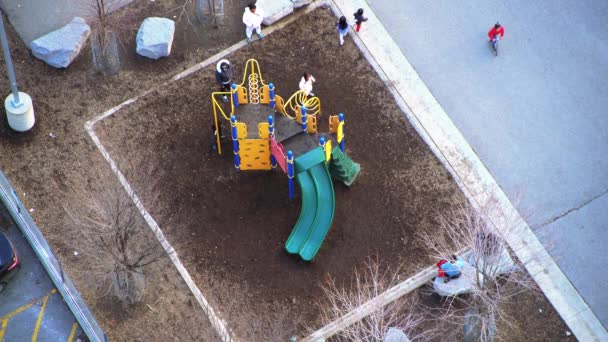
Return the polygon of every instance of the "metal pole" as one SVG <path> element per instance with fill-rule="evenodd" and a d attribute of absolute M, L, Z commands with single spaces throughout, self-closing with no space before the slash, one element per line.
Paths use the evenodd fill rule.
<path fill-rule="evenodd" d="M 4 55 L 4 57 L 8 73 L 8 76 L 11 84 L 11 88 L 13 96 L 12 102 L 13 106 L 18 107 L 22 105 L 19 98 L 19 93 L 18 88 L 11 57 L 9 48 L 8 41 L 5 30 L 2 12 L 0 9 L 0 38 Z"/>

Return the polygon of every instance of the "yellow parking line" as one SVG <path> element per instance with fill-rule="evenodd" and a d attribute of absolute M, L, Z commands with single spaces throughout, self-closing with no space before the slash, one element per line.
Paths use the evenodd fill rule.
<path fill-rule="evenodd" d="M 31 340 L 32 342 L 36 342 L 37 340 L 38 335 L 40 327 L 44 313 L 46 306 L 51 295 L 55 293 L 57 289 L 53 289 L 51 292 L 44 297 L 42 305 L 35 326 L 34 332 Z"/>
<path fill-rule="evenodd" d="M 68 342 L 72 342 L 76 332 L 77 326 L 78 328 L 78 324 L 76 321 L 73 325 L 67 341 Z"/>
<path fill-rule="evenodd" d="M 5 334 L 6 328 L 8 324 L 8 319 L 4 319 L 2 322 L 2 327 L 0 331 L 0 342 L 3 340 Z"/>
<path fill-rule="evenodd" d="M 32 306 L 35 302 L 36 301 L 31 301 L 31 302 L 22 306 L 18 308 L 1 318 L 0 319 L 8 321 L 10 319 L 14 316 L 27 309 Z"/>

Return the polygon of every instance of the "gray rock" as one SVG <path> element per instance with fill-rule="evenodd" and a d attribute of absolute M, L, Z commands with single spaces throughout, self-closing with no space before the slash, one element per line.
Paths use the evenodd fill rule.
<path fill-rule="evenodd" d="M 153 59 L 169 56 L 174 36 L 175 28 L 175 22 L 169 19 L 155 17 L 145 18 L 138 31 L 136 40 L 137 44 L 136 52 L 142 56 Z"/>
<path fill-rule="evenodd" d="M 51 32 L 35 40 L 31 43 L 31 47 L 33 55 L 50 65 L 57 68 L 66 68 L 78 55 L 90 34 L 91 30 L 83 18 L 75 17 L 71 22 L 59 29 Z"/>
<path fill-rule="evenodd" d="M 256 6 L 262 10 L 264 14 L 263 24 L 268 26 L 279 20 L 284 17 L 290 14 L 294 11 L 294 3 L 290 0 L 257 0 Z"/>
<path fill-rule="evenodd" d="M 312 0 L 291 0 L 293 4 L 294 9 L 297 9 L 308 5 L 312 3 L 314 1 Z"/>
<path fill-rule="evenodd" d="M 433 283 L 434 291 L 441 296 L 455 296 L 470 293 L 475 285 L 476 273 L 476 269 L 468 263 L 466 261 L 461 269 L 462 275 L 458 278 L 451 280 L 446 284 L 443 277 L 436 277 Z M 483 283 L 483 276 L 479 274 L 480 281 Z"/>
<path fill-rule="evenodd" d="M 406 335 L 402 330 L 395 328 L 389 328 L 384 337 L 383 338 L 383 342 L 410 342 L 410 341 Z"/>

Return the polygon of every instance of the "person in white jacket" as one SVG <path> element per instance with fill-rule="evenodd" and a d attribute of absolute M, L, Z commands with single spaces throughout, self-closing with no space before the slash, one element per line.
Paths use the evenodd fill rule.
<path fill-rule="evenodd" d="M 299 89 L 305 92 L 308 97 L 313 97 L 314 93 L 312 92 L 313 88 L 313 83 L 316 81 L 312 75 L 306 72 L 305 72 L 302 77 L 299 83 Z"/>
<path fill-rule="evenodd" d="M 245 9 L 243 16 L 243 22 L 246 26 L 246 30 L 247 42 L 250 43 L 252 34 L 254 30 L 255 30 L 259 38 L 262 39 L 263 35 L 261 31 L 261 24 L 263 20 L 263 14 L 261 10 L 256 8 L 256 4 L 249 4 Z"/>

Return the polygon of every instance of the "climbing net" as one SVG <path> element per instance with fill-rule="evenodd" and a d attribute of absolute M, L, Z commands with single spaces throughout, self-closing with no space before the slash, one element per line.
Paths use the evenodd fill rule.
<path fill-rule="evenodd" d="M 254 104 L 258 104 L 260 103 L 259 82 L 259 75 L 256 73 L 251 73 L 249 76 L 248 80 L 249 92 L 249 103 Z"/>

